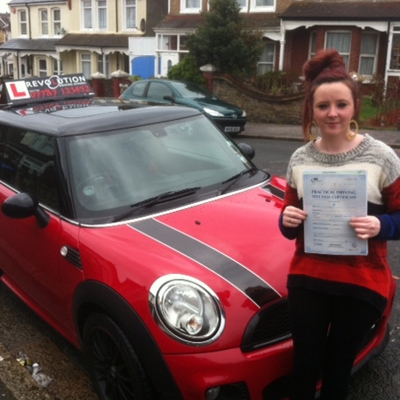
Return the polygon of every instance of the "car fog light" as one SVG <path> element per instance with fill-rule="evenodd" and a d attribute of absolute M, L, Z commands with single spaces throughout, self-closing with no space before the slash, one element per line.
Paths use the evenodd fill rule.
<path fill-rule="evenodd" d="M 206 392 L 206 400 L 215 400 L 218 396 L 220 392 L 220 388 L 218 385 L 217 387 L 209 388 Z"/>

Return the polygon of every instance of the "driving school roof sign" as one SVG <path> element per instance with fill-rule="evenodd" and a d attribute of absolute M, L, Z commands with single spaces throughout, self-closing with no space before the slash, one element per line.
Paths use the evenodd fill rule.
<path fill-rule="evenodd" d="M 88 97 L 94 96 L 94 92 L 83 74 L 75 74 L 71 75 L 55 75 L 48 77 L 42 77 L 30 78 L 22 80 L 4 81 L 2 98 L 5 93 L 7 103 L 12 105 L 63 99 Z"/>

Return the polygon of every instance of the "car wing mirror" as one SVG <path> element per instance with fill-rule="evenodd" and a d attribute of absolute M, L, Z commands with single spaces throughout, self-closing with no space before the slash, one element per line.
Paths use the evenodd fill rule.
<path fill-rule="evenodd" d="M 250 145 L 246 143 L 238 143 L 238 145 L 237 145 L 242 152 L 251 160 L 254 158 L 255 154 L 254 148 Z"/>
<path fill-rule="evenodd" d="M 175 97 L 174 97 L 170 95 L 167 95 L 163 96 L 163 99 L 168 101 L 172 101 L 170 102 L 175 103 Z"/>
<path fill-rule="evenodd" d="M 19 193 L 15 195 L 6 199 L 1 207 L 2 211 L 7 217 L 17 219 L 27 218 L 33 216 L 37 219 L 38 224 L 41 228 L 45 228 L 48 224 L 50 220 L 50 216 L 46 213 L 35 198 L 29 194 L 25 193 Z"/>

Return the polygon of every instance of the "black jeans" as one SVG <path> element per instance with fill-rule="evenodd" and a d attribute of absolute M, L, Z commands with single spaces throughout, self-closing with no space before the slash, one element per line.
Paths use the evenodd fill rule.
<path fill-rule="evenodd" d="M 322 378 L 321 400 L 345 400 L 349 389 L 352 367 L 363 340 L 380 316 L 379 311 L 371 305 L 363 301 L 349 297 L 334 296 L 299 288 L 290 288 L 289 293 L 289 299 L 294 347 L 293 371 L 291 379 L 290 400 L 311 400 L 315 398 L 316 387 L 318 380 Z"/>

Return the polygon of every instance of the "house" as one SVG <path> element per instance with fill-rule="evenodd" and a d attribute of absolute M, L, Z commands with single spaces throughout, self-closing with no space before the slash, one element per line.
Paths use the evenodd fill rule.
<path fill-rule="evenodd" d="M 188 34 L 193 33 L 204 20 L 200 12 L 209 10 L 209 0 L 11 0 L 8 4 L 11 12 L 9 19 L 13 35 L 0 46 L 0 56 L 3 70 L 17 78 L 33 75 L 48 76 L 57 73 L 71 73 L 82 72 L 88 78 L 97 72 L 108 78 L 115 71 L 123 71 L 145 78 L 151 76 L 166 76 L 170 67 L 178 63 L 188 52 L 186 44 Z M 237 0 L 249 26 L 261 33 L 264 49 L 257 64 L 257 73 L 261 75 L 268 71 L 285 70 L 301 76 L 301 67 L 319 48 L 336 47 L 344 57 L 349 69 L 366 84 L 376 75 L 384 77 L 385 81 L 393 80 L 397 82 L 400 76 L 400 1 L 370 0 L 344 0 L 340 1 L 326 0 Z"/>
<path fill-rule="evenodd" d="M 391 77 L 397 79 L 400 75 L 400 1 L 366 0 L 353 1 L 319 0 L 312 1 L 292 0 L 238 0 L 242 12 L 252 28 L 261 32 L 264 49 L 257 66 L 257 73 L 262 74 L 269 71 L 282 70 L 291 72 L 300 76 L 303 63 L 320 48 L 336 47 L 346 60 L 349 72 L 353 72 L 367 84 L 376 74 L 384 77 L 386 82 Z M 171 66 L 177 64 L 188 51 L 185 45 L 188 34 L 193 33 L 203 21 L 200 12 L 208 10 L 208 0 L 169 0 L 169 14 L 154 29 L 156 36 L 156 76 L 165 76 Z"/>
<path fill-rule="evenodd" d="M 0 45 L 6 42 L 10 39 L 11 35 L 10 17 L 10 13 L 0 13 Z M 8 68 L 8 64 L 6 59 L 0 58 L 0 75 L 8 75 L 9 71 Z"/>
<path fill-rule="evenodd" d="M 301 68 L 305 61 L 321 48 L 336 48 L 342 55 L 347 65 L 348 71 L 354 73 L 363 84 L 368 84 L 376 76 L 383 77 L 385 82 L 398 82 L 400 75 L 400 1 L 366 0 L 362 1 L 333 1 L 313 2 L 295 1 L 281 15 L 281 55 L 279 70 L 289 70 L 301 76 Z"/>
<path fill-rule="evenodd" d="M 187 35 L 193 33 L 196 29 L 203 21 L 203 19 L 200 13 L 208 10 L 209 4 L 207 0 L 168 0 L 169 13 L 154 29 L 156 36 L 157 49 L 156 50 L 156 75 L 161 76 L 165 76 L 171 66 L 177 64 L 188 51 L 186 47 L 186 43 Z M 278 69 L 280 42 L 282 37 L 281 32 L 281 22 L 279 16 L 283 13 L 293 0 L 238 0 L 241 7 L 241 11 L 247 20 L 249 26 L 261 32 L 263 43 L 264 41 L 264 49 L 257 67 L 259 74 Z"/>
<path fill-rule="evenodd" d="M 129 37 L 135 36 L 139 37 L 154 36 L 152 28 L 167 12 L 167 5 L 164 1 L 154 0 L 139 1 L 135 0 L 11 0 L 8 4 L 11 11 L 11 22 L 13 38 L 0 46 L 0 57 L 13 57 L 13 78 L 22 78 L 28 76 L 49 76 L 53 74 L 67 74 L 81 72 L 88 78 L 97 72 L 109 78 L 111 73 L 120 70 L 128 72 L 131 68 L 129 64 Z"/>

